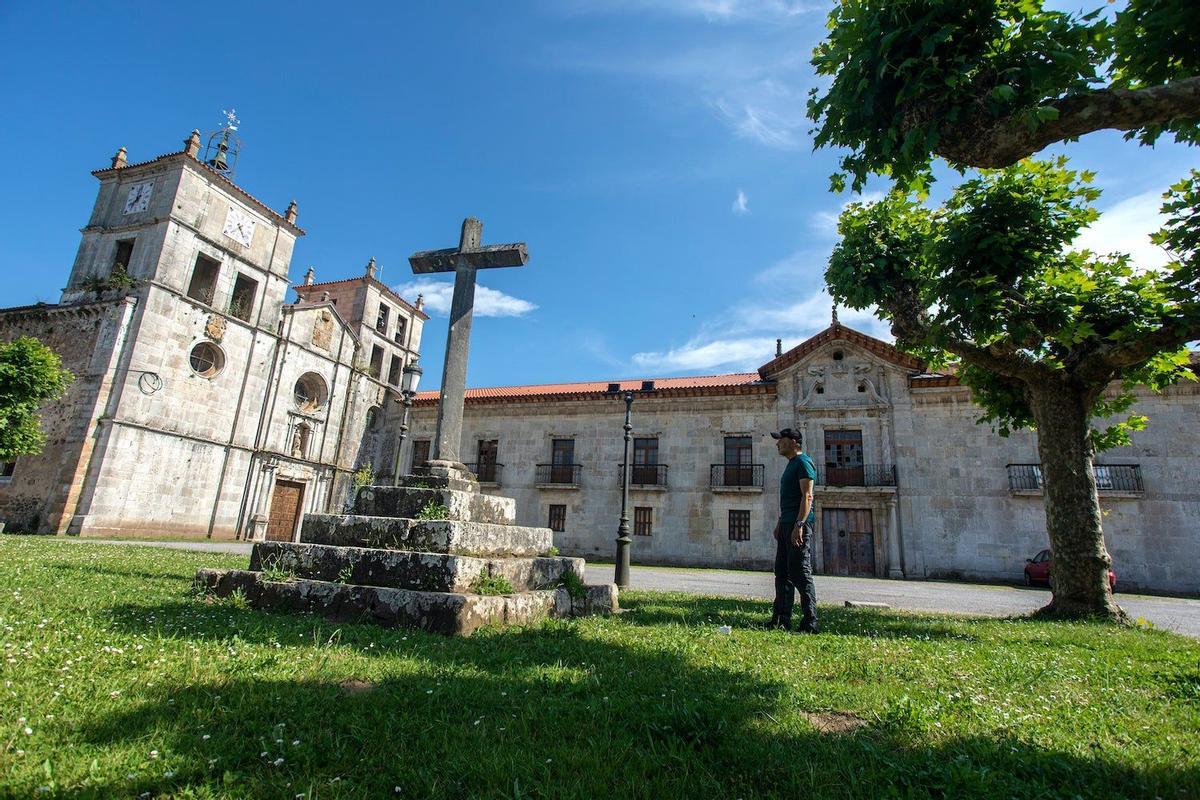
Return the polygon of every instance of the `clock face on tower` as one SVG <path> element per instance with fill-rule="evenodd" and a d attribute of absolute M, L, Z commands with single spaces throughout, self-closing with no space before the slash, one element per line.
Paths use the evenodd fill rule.
<path fill-rule="evenodd" d="M 123 211 L 123 214 L 127 214 L 145 211 L 148 206 L 153 187 L 153 180 L 131 185 Z"/>
<path fill-rule="evenodd" d="M 224 235 L 240 243 L 245 247 L 250 247 L 257 221 L 235 206 L 230 206 L 227 215 L 223 231 Z"/>

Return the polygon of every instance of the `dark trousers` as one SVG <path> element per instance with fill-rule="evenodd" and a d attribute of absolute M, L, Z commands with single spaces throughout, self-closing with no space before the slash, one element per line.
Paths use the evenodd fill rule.
<path fill-rule="evenodd" d="M 800 623 L 802 627 L 816 625 L 816 601 L 811 552 L 813 534 L 812 525 L 804 523 L 804 543 L 799 548 L 792 544 L 792 532 L 795 525 L 794 521 L 783 520 L 780 524 L 780 531 L 774 568 L 776 598 L 773 605 L 773 612 L 781 623 L 790 625 L 795 599 L 795 589 L 800 591 L 802 617 Z"/>

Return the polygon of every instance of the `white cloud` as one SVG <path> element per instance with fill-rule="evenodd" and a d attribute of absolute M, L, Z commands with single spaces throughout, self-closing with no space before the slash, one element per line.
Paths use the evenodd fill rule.
<path fill-rule="evenodd" d="M 750 371 L 770 360 L 774 351 L 775 341 L 768 338 L 736 338 L 710 341 L 706 342 L 695 340 L 680 347 L 661 352 L 645 352 L 633 354 L 632 361 L 635 367 L 644 371 L 660 373 L 710 370 L 719 368 L 740 371 Z"/>
<path fill-rule="evenodd" d="M 535 310 L 537 306 L 530 302 L 478 284 L 475 289 L 474 314 L 481 317 L 513 317 L 522 316 Z M 453 283 L 427 278 L 421 278 L 393 288 L 401 297 L 412 298 L 419 294 L 424 296 L 425 309 L 432 314 L 449 315 L 453 293 Z"/>
<path fill-rule="evenodd" d="M 1121 252 L 1131 254 L 1134 267 L 1153 268 L 1162 266 L 1170 259 L 1166 251 L 1150 242 L 1149 235 L 1160 228 L 1165 220 L 1160 210 L 1163 200 L 1161 191 L 1150 191 L 1124 199 L 1103 211 L 1099 220 L 1081 233 L 1074 243 L 1075 247 L 1101 253 Z"/>
<path fill-rule="evenodd" d="M 662 351 L 638 352 L 631 357 L 633 365 L 640 370 L 662 374 L 714 370 L 752 371 L 774 358 L 776 337 L 782 339 L 785 351 L 828 327 L 832 321 L 832 300 L 823 287 L 792 301 L 771 300 L 758 303 L 745 301 L 734 307 L 728 317 L 708 323 L 702 332 L 683 345 Z M 840 307 L 838 314 L 841 323 L 881 340 L 893 341 L 888 324 L 876 318 L 872 310 L 857 311 Z"/>
<path fill-rule="evenodd" d="M 840 215 L 849 206 L 854 203 L 868 204 L 877 202 L 883 199 L 884 193 L 877 191 L 870 191 L 848 197 L 841 205 L 837 211 L 817 211 L 810 220 L 810 228 L 828 238 L 837 239 L 837 227 Z"/>
<path fill-rule="evenodd" d="M 654 13 L 693 18 L 701 18 L 711 22 L 776 22 L 816 11 L 824 10 L 828 4 L 790 0 L 575 0 L 570 6 L 579 11 L 619 13 L 623 12 Z"/>
<path fill-rule="evenodd" d="M 808 145 L 806 105 L 808 89 L 815 79 L 808 61 L 810 50 L 824 32 L 817 14 L 810 19 L 801 16 L 808 5 L 778 2 L 743 3 L 726 0 L 667 4 L 662 8 L 637 0 L 630 0 L 607 10 L 645 12 L 649 7 L 734 21 L 770 17 L 779 23 L 771 27 L 727 28 L 720 37 L 697 46 L 695 36 L 669 36 L 651 46 L 614 41 L 602 49 L 576 42 L 557 42 L 546 46 L 550 58 L 557 66 L 622 77 L 633 83 L 652 81 L 670 82 L 682 87 L 688 105 L 700 100 L 739 137 L 774 149 L 795 150 Z"/>
<path fill-rule="evenodd" d="M 748 197 L 742 189 L 738 189 L 735 199 L 732 205 L 732 212 L 736 215 L 745 215 L 749 213 L 748 202 Z"/>

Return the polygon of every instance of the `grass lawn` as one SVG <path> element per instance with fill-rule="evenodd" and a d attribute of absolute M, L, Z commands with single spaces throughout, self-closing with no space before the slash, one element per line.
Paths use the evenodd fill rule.
<path fill-rule="evenodd" d="M 190 579 L 197 566 L 245 566 L 246 557 L 0 536 L 0 797 L 23 797 L 426 797 L 550 798 L 961 797 L 1200 797 L 1200 643 L 1163 632 L 826 608 L 822 636 L 799 637 L 753 628 L 769 612 L 765 602 L 635 592 L 621 596 L 629 614 L 482 633 L 466 640 L 259 612 L 192 597 Z"/>

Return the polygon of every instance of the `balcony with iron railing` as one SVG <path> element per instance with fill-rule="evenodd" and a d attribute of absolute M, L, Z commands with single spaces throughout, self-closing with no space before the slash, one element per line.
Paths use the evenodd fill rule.
<path fill-rule="evenodd" d="M 1098 493 L 1102 495 L 1128 495 L 1139 496 L 1145 493 L 1142 475 L 1138 464 L 1095 464 L 1093 467 Z M 1040 464 L 1006 464 L 1011 494 L 1042 494 L 1043 478 Z"/>
<path fill-rule="evenodd" d="M 629 485 L 634 488 L 667 489 L 667 477 L 668 465 L 662 464 L 633 464 L 630 468 Z M 619 464 L 618 481 L 618 486 L 625 469 L 625 463 Z"/>
<path fill-rule="evenodd" d="M 896 470 L 894 465 L 875 465 L 835 466 L 828 465 L 817 468 L 818 475 L 817 484 L 826 487 L 897 487 Z"/>
<path fill-rule="evenodd" d="M 764 484 L 765 466 L 761 464 L 711 464 L 710 469 L 710 487 L 712 491 L 747 492 L 761 492 Z"/>
<path fill-rule="evenodd" d="M 539 488 L 577 488 L 581 485 L 582 464 L 537 464 L 536 469 L 536 483 Z"/>
<path fill-rule="evenodd" d="M 477 481 L 481 483 L 488 484 L 500 485 L 502 469 L 504 465 L 492 462 L 473 462 L 464 464 L 476 477 Z"/>

